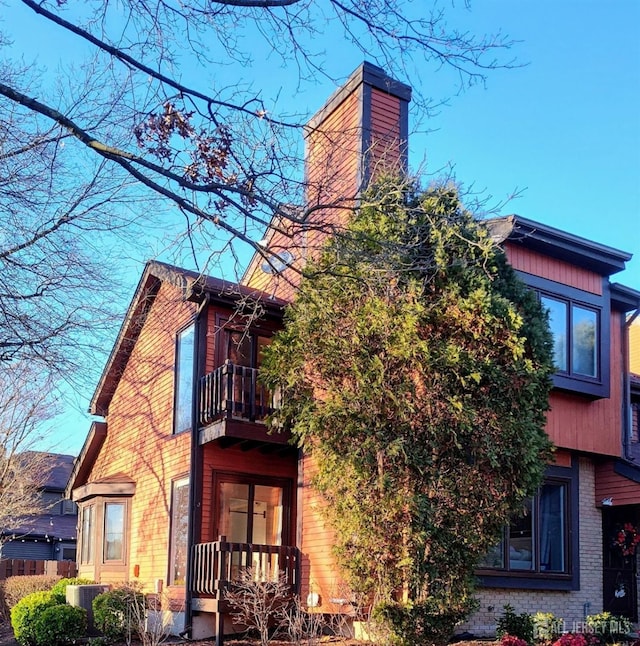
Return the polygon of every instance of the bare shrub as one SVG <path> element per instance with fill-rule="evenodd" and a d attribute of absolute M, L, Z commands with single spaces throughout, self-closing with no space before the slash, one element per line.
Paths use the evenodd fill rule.
<path fill-rule="evenodd" d="M 2 601 L 2 610 L 4 615 L 8 617 L 8 612 L 24 597 L 34 592 L 45 591 L 49 591 L 60 578 L 59 576 L 43 575 L 34 575 L 14 576 L 8 578 L 0 584 L 0 597 Z"/>
<path fill-rule="evenodd" d="M 246 568 L 241 571 L 238 580 L 233 582 L 228 590 L 224 594 L 224 599 L 230 604 L 233 623 L 241 625 L 254 629 L 258 632 L 261 646 L 267 646 L 270 641 L 270 631 L 276 632 L 284 627 L 288 617 L 287 606 L 292 602 L 292 592 L 284 574 L 272 574 L 268 569 L 264 570 L 260 568 Z"/>

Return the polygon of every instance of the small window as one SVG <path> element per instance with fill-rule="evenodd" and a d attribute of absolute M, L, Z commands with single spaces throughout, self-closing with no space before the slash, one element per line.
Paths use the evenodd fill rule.
<path fill-rule="evenodd" d="M 125 503 L 106 503 L 104 515 L 104 561 L 124 561 L 124 521 Z"/>
<path fill-rule="evenodd" d="M 544 575 L 570 575 L 569 540 L 569 522 L 568 503 L 569 481 L 548 480 L 540 488 L 537 495 L 526 501 L 522 512 L 503 532 L 503 538 L 489 553 L 480 565 L 481 569 L 501 571 L 505 573 Z"/>
<path fill-rule="evenodd" d="M 171 525 L 170 556 L 170 566 L 169 581 L 171 585 L 184 585 L 186 580 L 188 538 L 189 500 L 189 479 L 182 479 L 173 483 L 172 490 Z"/>
<path fill-rule="evenodd" d="M 195 336 L 195 325 L 190 325 L 178 334 L 176 346 L 175 375 L 175 399 L 174 432 L 179 433 L 191 429 L 192 425 L 193 385 L 193 379 L 195 352 L 194 340 Z"/>
<path fill-rule="evenodd" d="M 65 515 L 73 515 L 78 513 L 77 504 L 73 501 L 65 498 L 62 502 L 62 513 Z"/>
<path fill-rule="evenodd" d="M 93 562 L 93 548 L 94 510 L 94 505 L 90 505 L 82 508 L 81 521 L 81 534 L 80 538 L 81 542 L 81 564 L 88 564 Z"/>

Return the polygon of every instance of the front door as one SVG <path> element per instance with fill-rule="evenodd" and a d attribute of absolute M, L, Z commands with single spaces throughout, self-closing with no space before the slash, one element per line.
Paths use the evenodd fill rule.
<path fill-rule="evenodd" d="M 634 621 L 638 620 L 637 603 L 637 586 L 636 582 L 637 560 L 635 545 L 631 546 L 633 542 L 633 530 L 628 529 L 638 527 L 638 510 L 636 506 L 622 506 L 618 507 L 603 507 L 603 604 L 604 610 L 616 615 L 624 616 Z"/>

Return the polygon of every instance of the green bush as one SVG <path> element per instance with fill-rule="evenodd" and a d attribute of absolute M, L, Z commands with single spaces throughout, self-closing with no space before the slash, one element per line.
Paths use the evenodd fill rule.
<path fill-rule="evenodd" d="M 442 645 L 447 644 L 453 633 L 456 624 L 467 616 L 469 611 L 467 607 L 458 609 L 444 608 L 434 600 L 428 600 L 424 602 L 405 603 L 389 602 L 380 604 L 374 609 L 373 616 L 374 622 L 382 625 L 385 630 L 389 632 L 391 643 L 395 646 L 414 646 L 418 644 L 427 644 Z"/>
<path fill-rule="evenodd" d="M 65 578 L 58 580 L 56 584 L 51 588 L 51 592 L 55 595 L 61 596 L 64 604 L 66 600 L 66 587 L 69 585 L 80 585 L 93 584 L 96 582 L 90 579 L 84 578 L 72 577 L 74 578 Z"/>
<path fill-rule="evenodd" d="M 632 624 L 630 620 L 625 617 L 614 615 L 608 612 L 603 612 L 599 614 L 587 616 L 586 621 L 588 627 L 591 633 L 595 634 L 600 640 L 606 643 L 614 643 L 627 640 L 627 636 L 632 630 Z"/>
<path fill-rule="evenodd" d="M 129 638 L 140 630 L 140 618 L 144 618 L 144 597 L 142 593 L 130 586 L 123 586 L 96 596 L 92 603 L 95 627 L 108 639 L 115 641 Z"/>
<path fill-rule="evenodd" d="M 34 630 L 35 642 L 37 646 L 61 646 L 74 643 L 86 634 L 87 626 L 87 611 L 83 608 L 63 604 L 45 608 L 35 619 Z"/>
<path fill-rule="evenodd" d="M 22 599 L 33 592 L 45 591 L 49 591 L 59 579 L 59 576 L 39 575 L 28 575 L 24 576 L 12 576 L 2 582 L 1 587 L 3 600 L 9 611 Z"/>
<path fill-rule="evenodd" d="M 53 595 L 47 591 L 40 591 L 29 594 L 19 601 L 11 610 L 11 623 L 16 640 L 23 646 L 37 646 L 35 631 L 35 626 L 38 618 L 45 609 L 58 605 L 58 597 Z"/>
<path fill-rule="evenodd" d="M 508 604 L 504 606 L 504 614 L 498 619 L 496 632 L 498 637 L 501 638 L 505 635 L 517 637 L 525 641 L 529 644 L 533 644 L 534 640 L 534 624 L 533 617 L 529 614 L 525 612 L 520 614 L 515 613 L 514 608 Z"/>

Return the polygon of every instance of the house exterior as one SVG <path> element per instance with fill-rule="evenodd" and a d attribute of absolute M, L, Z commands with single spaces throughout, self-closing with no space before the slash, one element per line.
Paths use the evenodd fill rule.
<path fill-rule="evenodd" d="M 48 468 L 47 477 L 40 491 L 42 513 L 35 514 L 25 519 L 18 527 L 2 529 L 2 541 L 0 545 L 0 559 L 57 560 L 76 561 L 77 513 L 77 505 L 65 497 L 65 490 L 75 460 L 75 456 L 51 453 L 40 453 L 35 460 Z"/>
<path fill-rule="evenodd" d="M 313 611 L 328 613 L 349 612 L 348 593 L 331 557 L 332 533 L 324 524 L 321 502 L 309 485 L 315 467 L 305 454 L 290 444 L 288 434 L 268 431 L 263 421 L 277 403 L 277 393 L 267 393 L 257 380 L 262 351 L 282 324 L 283 307 L 295 296 L 296 268 L 315 252 L 357 202 L 357 194 L 379 171 L 405 167 L 410 89 L 365 62 L 310 121 L 307 133 L 308 216 L 304 226 L 272 226 L 265 235 L 266 255 L 254 256 L 240 285 L 156 262 L 147 264 L 90 406 L 104 421 L 93 423 L 66 488 L 80 508 L 79 574 L 105 583 L 137 579 L 150 591 L 164 590 L 177 632 L 187 629 L 194 638 L 233 632 L 222 592 L 243 566 L 281 574 Z M 558 448 L 540 492 L 529 502 L 530 513 L 505 530 L 504 537 L 480 569 L 480 609 L 463 628 L 479 635 L 491 634 L 506 602 L 521 610 L 553 612 L 570 623 L 605 609 L 636 616 L 635 558 L 623 557 L 611 543 L 620 523 L 637 523 L 640 498 L 632 455 L 637 441 L 628 412 L 640 386 L 630 378 L 627 317 L 640 308 L 640 293 L 610 281 L 623 268 L 631 255 L 518 216 L 492 220 L 488 225 L 516 270 L 549 309 L 558 365 L 546 430 Z"/>

